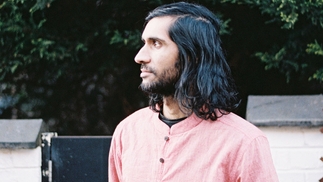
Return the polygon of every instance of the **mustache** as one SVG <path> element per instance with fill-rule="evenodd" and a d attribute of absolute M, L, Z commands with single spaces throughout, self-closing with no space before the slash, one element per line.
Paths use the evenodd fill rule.
<path fill-rule="evenodd" d="M 156 74 L 155 69 L 152 68 L 147 66 L 148 65 L 142 64 L 140 68 L 141 69 L 147 70 L 148 71 L 154 74 Z"/>

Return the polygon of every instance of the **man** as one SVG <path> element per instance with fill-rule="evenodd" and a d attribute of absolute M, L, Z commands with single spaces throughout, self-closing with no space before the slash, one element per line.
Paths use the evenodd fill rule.
<path fill-rule="evenodd" d="M 114 134 L 109 155 L 109 182 L 210 182 L 274 182 L 278 181 L 273 164 L 267 139 L 261 131 L 245 120 L 232 113 L 239 103 L 229 67 L 223 55 L 219 34 L 220 22 L 206 7 L 188 3 L 181 2 L 160 6 L 147 15 L 145 28 L 142 34 L 143 46 L 135 57 L 135 62 L 141 65 L 141 75 L 142 81 L 140 88 L 150 96 L 150 107 L 141 109 L 124 119 L 117 127 Z"/>

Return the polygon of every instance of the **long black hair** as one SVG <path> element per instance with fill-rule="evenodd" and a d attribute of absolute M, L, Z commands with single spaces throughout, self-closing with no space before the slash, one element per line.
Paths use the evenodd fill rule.
<path fill-rule="evenodd" d="M 238 94 L 236 87 L 232 78 L 230 68 L 225 59 L 221 45 L 221 41 L 219 33 L 221 23 L 217 17 L 208 9 L 200 5 L 183 2 L 169 4 L 163 5 L 151 11 L 145 19 L 147 24 L 152 19 L 156 17 L 169 16 L 175 17 L 176 19 L 169 29 L 169 37 L 177 44 L 179 51 L 179 65 L 180 77 L 175 86 L 175 90 L 174 97 L 178 102 L 183 111 L 188 110 L 195 113 L 199 118 L 215 120 L 219 117 L 216 113 L 216 109 L 222 114 L 226 114 L 235 110 L 239 104 Z M 158 94 L 150 94 L 150 99 L 149 104 L 152 109 L 156 111 L 161 111 L 163 96 Z"/>

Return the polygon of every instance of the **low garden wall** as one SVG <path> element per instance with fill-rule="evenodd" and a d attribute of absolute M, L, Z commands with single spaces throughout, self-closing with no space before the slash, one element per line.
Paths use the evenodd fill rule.
<path fill-rule="evenodd" d="M 43 124 L 43 120 L 0 120 L 0 182 L 41 182 L 41 141 L 40 137 L 40 133 L 46 130 Z"/>
<path fill-rule="evenodd" d="M 249 96 L 248 101 L 246 119 L 260 128 L 267 136 L 269 141 L 274 162 L 279 178 L 280 182 L 306 182 L 323 180 L 323 163 L 321 159 L 323 156 L 323 133 L 321 132 L 323 127 L 323 95 L 306 95 L 304 96 Z"/>

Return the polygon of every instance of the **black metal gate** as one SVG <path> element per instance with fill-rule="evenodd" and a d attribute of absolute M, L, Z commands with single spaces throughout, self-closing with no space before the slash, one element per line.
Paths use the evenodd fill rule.
<path fill-rule="evenodd" d="M 42 133 L 42 182 L 108 182 L 108 163 L 107 165 L 108 156 L 111 140 L 111 136 L 59 136 L 55 133 Z"/>

